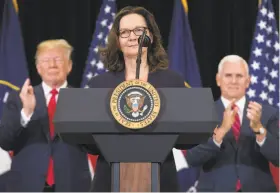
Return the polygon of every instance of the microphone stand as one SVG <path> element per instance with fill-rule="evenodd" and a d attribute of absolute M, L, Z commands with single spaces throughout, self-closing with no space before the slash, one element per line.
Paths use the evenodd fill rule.
<path fill-rule="evenodd" d="M 136 61 L 136 79 L 139 79 L 140 71 L 140 67 L 142 54 L 142 50 L 144 39 L 146 35 L 147 31 L 146 33 L 146 30 L 144 30 L 142 35 L 140 36 L 139 40 L 140 40 L 138 49 L 138 53 Z"/>

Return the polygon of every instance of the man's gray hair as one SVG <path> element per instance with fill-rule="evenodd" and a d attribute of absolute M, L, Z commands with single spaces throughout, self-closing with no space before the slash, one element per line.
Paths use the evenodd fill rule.
<path fill-rule="evenodd" d="M 249 68 L 247 62 L 241 57 L 237 55 L 228 55 L 224 57 L 220 62 L 218 66 L 218 72 L 219 74 L 222 70 L 225 63 L 228 62 L 234 63 L 235 62 L 240 62 L 244 64 L 248 75 L 249 75 Z"/>

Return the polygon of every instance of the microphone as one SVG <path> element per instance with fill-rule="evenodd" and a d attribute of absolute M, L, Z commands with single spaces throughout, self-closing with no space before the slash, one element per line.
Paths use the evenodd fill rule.
<path fill-rule="evenodd" d="M 146 30 L 144 35 L 144 31 L 142 35 L 143 37 L 140 36 L 138 39 L 138 43 L 140 44 L 141 39 L 139 38 L 143 38 L 142 41 L 142 47 L 149 47 L 151 42 L 150 38 L 148 38 L 150 37 L 146 35 Z"/>
<path fill-rule="evenodd" d="M 146 35 L 146 30 L 144 30 L 142 35 L 138 38 L 138 45 L 139 45 L 138 49 L 138 53 L 136 61 L 136 79 L 139 79 L 140 71 L 141 58 L 142 54 L 142 47 L 149 47 L 151 42 L 150 38 Z"/>

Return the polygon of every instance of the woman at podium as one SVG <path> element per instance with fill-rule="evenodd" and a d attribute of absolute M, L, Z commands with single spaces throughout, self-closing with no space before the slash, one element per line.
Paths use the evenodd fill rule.
<path fill-rule="evenodd" d="M 122 9 L 116 16 L 108 37 L 108 43 L 106 47 L 99 50 L 101 58 L 108 72 L 102 74 L 93 78 L 88 85 L 91 88 L 116 88 L 120 83 L 138 78 L 142 81 L 147 82 L 154 86 L 155 88 L 172 87 L 185 87 L 183 78 L 178 74 L 168 69 L 168 57 L 161 43 L 161 37 L 159 29 L 152 14 L 142 7 L 133 7 L 129 6 Z M 171 150 L 165 162 L 160 167 L 160 191 L 166 192 L 174 192 L 179 191 L 175 164 L 172 152 Z M 108 164 L 98 150 L 92 153 L 99 155 L 98 159 L 91 191 L 95 191 L 100 192 L 102 191 L 111 192 L 111 171 L 109 163 Z M 143 42 L 142 52 L 139 52 L 139 38 L 146 32 Z M 141 62 L 138 75 L 136 72 L 137 64 L 136 60 L 139 53 L 140 55 Z M 138 114 L 133 115 L 138 117 Z"/>

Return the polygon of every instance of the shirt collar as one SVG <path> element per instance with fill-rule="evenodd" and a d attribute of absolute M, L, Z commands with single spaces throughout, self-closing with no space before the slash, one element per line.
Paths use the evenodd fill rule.
<path fill-rule="evenodd" d="M 45 96 L 49 94 L 50 94 L 50 93 L 53 88 L 52 88 L 49 86 L 44 82 L 42 82 L 42 85 Z M 59 90 L 62 88 L 66 88 L 67 86 L 67 81 L 65 81 L 60 87 L 56 88 L 59 93 Z"/>
<path fill-rule="evenodd" d="M 240 113 L 244 111 L 246 101 L 246 97 L 244 96 L 237 101 L 235 103 L 238 108 L 238 110 Z M 227 99 L 222 96 L 221 95 L 221 100 L 225 108 L 229 105 L 231 101 Z"/>

